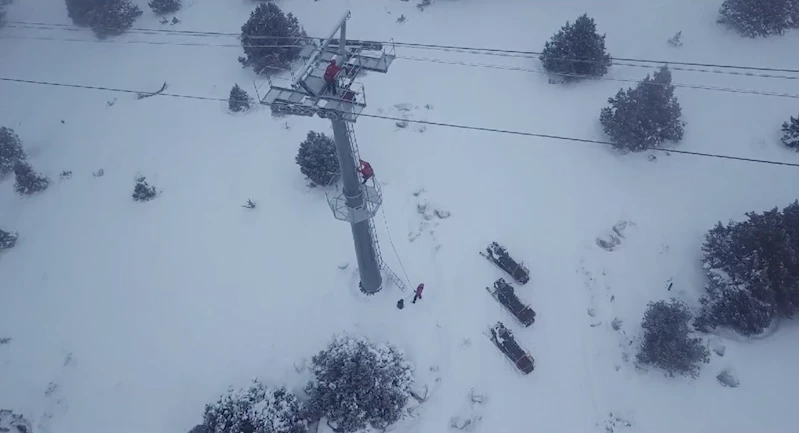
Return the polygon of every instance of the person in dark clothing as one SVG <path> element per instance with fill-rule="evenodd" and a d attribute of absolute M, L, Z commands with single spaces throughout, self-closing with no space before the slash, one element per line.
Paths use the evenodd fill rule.
<path fill-rule="evenodd" d="M 332 59 L 326 69 L 323 77 L 326 84 L 326 90 L 329 89 L 333 95 L 337 95 L 337 81 L 336 77 L 339 72 L 345 68 L 337 66 L 335 59 Z"/>
<path fill-rule="evenodd" d="M 373 177 L 374 172 L 370 164 L 366 161 L 360 160 L 360 167 L 356 171 L 362 174 L 363 179 L 362 184 L 366 184 L 369 179 Z"/>
<path fill-rule="evenodd" d="M 424 284 L 422 283 L 417 286 L 414 297 L 412 303 L 416 303 L 417 300 L 422 298 L 422 293 L 424 288 Z"/>

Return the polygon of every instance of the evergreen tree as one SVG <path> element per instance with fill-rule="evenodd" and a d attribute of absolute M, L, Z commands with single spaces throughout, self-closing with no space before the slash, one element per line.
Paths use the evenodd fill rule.
<path fill-rule="evenodd" d="M 182 5 L 181 0 L 151 0 L 148 5 L 154 13 L 161 15 L 164 14 L 170 14 L 176 12 L 180 9 Z"/>
<path fill-rule="evenodd" d="M 157 194 L 155 186 L 150 186 L 146 181 L 143 176 L 136 179 L 136 184 L 132 196 L 135 201 L 147 201 L 151 200 L 156 197 Z"/>
<path fill-rule="evenodd" d="M 791 116 L 790 121 L 785 122 L 782 126 L 782 130 L 784 134 L 781 140 L 783 144 L 798 151 L 799 151 L 799 115 L 795 118 Z"/>
<path fill-rule="evenodd" d="M 410 394 L 410 390 L 413 380 L 412 369 L 398 350 L 390 345 L 377 345 L 363 339 L 337 336 L 326 349 L 313 357 L 312 364 L 315 377 L 305 388 L 309 398 L 309 408 L 312 419 L 327 418 L 329 424 L 336 432 L 345 433 L 355 432 L 370 426 L 376 429 L 384 429 L 402 418 Z"/>
<path fill-rule="evenodd" d="M 45 190 L 49 185 L 50 179 L 34 172 L 30 164 L 23 160 L 18 160 L 14 165 L 15 181 L 14 188 L 17 193 L 21 195 L 28 195 Z"/>
<path fill-rule="evenodd" d="M 544 68 L 551 74 L 560 76 L 561 81 L 567 82 L 589 77 L 599 77 L 606 74 L 611 63 L 611 58 L 605 47 L 605 35 L 599 35 L 596 30 L 596 25 L 593 19 L 584 14 L 572 24 L 568 22 L 546 43 L 540 58 Z"/>
<path fill-rule="evenodd" d="M 216 402 L 206 406 L 204 414 L 204 430 L 209 433 L 306 433 L 308 424 L 304 416 L 304 407 L 294 394 L 290 393 L 285 387 L 270 389 L 255 379 L 249 388 L 238 390 L 231 389 Z M 203 428 L 194 428 L 199 430 Z"/>
<path fill-rule="evenodd" d="M 15 164 L 19 160 L 23 161 L 26 160 L 26 155 L 23 149 L 21 140 L 12 128 L 0 127 L 0 178 L 12 172 Z"/>
<path fill-rule="evenodd" d="M 295 159 L 296 163 L 300 166 L 301 173 L 311 180 L 316 185 L 326 186 L 338 181 L 341 173 L 334 140 L 325 134 L 309 131 L 305 140 L 300 144 L 298 153 Z"/>
<path fill-rule="evenodd" d="M 794 202 L 781 212 L 776 208 L 761 214 L 753 212 L 747 214 L 747 220 L 742 222 L 730 222 L 726 227 L 720 223 L 707 234 L 703 246 L 703 264 L 709 280 L 705 294 L 701 300 L 702 310 L 695 323 L 699 329 L 707 330 L 720 326 L 727 326 L 746 336 L 762 333 L 776 317 L 792 317 L 799 309 L 799 203 Z"/>
<path fill-rule="evenodd" d="M 637 355 L 637 361 L 641 364 L 650 365 L 662 369 L 671 376 L 675 374 L 689 375 L 693 377 L 697 377 L 700 369 L 700 362 L 709 362 L 709 352 L 702 344 L 701 339 L 690 337 L 689 323 L 691 316 L 687 306 L 673 298 L 670 302 L 663 301 L 649 302 L 641 325 L 644 330 L 643 343 Z"/>
<path fill-rule="evenodd" d="M 655 147 L 666 141 L 678 142 L 683 138 L 685 122 L 681 120 L 681 108 L 674 94 L 675 88 L 671 80 L 671 71 L 664 65 L 651 79 L 649 75 L 634 88 L 620 90 L 615 97 L 609 99 L 610 106 L 601 110 L 600 121 L 605 132 L 618 148 L 634 151 L 640 151 L 650 147 Z"/>
<path fill-rule="evenodd" d="M 229 109 L 234 112 L 240 112 L 248 110 L 251 108 L 251 98 L 248 93 L 239 87 L 236 83 L 230 91 L 229 100 Z"/>
<path fill-rule="evenodd" d="M 120 34 L 131 27 L 137 18 L 143 14 L 142 10 L 129 0 L 66 0 L 67 11 L 74 24 L 79 26 L 90 27 L 99 38 L 103 38 Z"/>
<path fill-rule="evenodd" d="M 306 44 L 308 39 L 305 31 L 301 28 L 297 19 L 290 13 L 284 14 L 278 6 L 270 1 L 257 6 L 241 29 L 241 43 L 245 53 L 245 57 L 238 57 L 243 66 L 252 66 L 257 73 L 269 74 L 278 69 L 288 68 L 292 62 L 298 58 L 302 45 Z"/>
<path fill-rule="evenodd" d="M 16 243 L 18 237 L 17 233 L 8 232 L 0 229 L 0 251 L 14 247 Z"/>
<path fill-rule="evenodd" d="M 718 22 L 736 30 L 744 36 L 753 38 L 758 36 L 781 35 L 788 29 L 799 27 L 799 0 L 725 0 L 720 8 Z"/>

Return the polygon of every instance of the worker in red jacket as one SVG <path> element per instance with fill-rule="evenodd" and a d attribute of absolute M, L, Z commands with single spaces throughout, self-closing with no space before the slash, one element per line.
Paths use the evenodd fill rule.
<path fill-rule="evenodd" d="M 422 283 L 420 283 L 417 287 L 415 293 L 412 303 L 416 303 L 417 299 L 421 299 L 422 297 L 422 292 L 424 288 L 424 284 Z"/>
<path fill-rule="evenodd" d="M 337 82 L 336 77 L 339 72 L 345 68 L 337 66 L 336 60 L 332 59 L 326 69 L 323 77 L 326 84 L 326 89 L 330 89 L 332 94 L 335 95 L 337 94 Z"/>
<path fill-rule="evenodd" d="M 367 162 L 363 160 L 358 160 L 360 161 L 360 165 L 356 171 L 362 174 L 363 179 L 362 184 L 365 184 L 369 179 L 373 177 L 374 173 L 371 165 Z"/>

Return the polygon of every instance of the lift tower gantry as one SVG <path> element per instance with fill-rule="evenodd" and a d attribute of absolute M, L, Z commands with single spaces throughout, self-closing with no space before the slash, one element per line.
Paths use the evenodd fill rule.
<path fill-rule="evenodd" d="M 382 269 L 403 289 L 403 284 L 383 263 L 372 219 L 383 202 L 379 185 L 373 178 L 371 185 L 361 183 L 356 170 L 361 163 L 352 125 L 366 106 L 366 96 L 363 86 L 353 80 L 362 71 L 386 73 L 392 61 L 396 58 L 393 45 L 370 42 L 346 40 L 346 24 L 352 13 L 347 11 L 326 39 L 312 42 L 302 48 L 297 67 L 292 70 L 290 85 L 280 85 L 277 80 L 269 79 L 270 89 L 260 102 L 271 107 L 273 113 L 298 115 L 311 117 L 315 115 L 331 120 L 343 185 L 333 194 L 328 194 L 328 201 L 335 218 L 350 222 L 360 277 L 360 289 L 369 295 L 378 292 L 383 286 Z M 338 76 L 338 90 L 335 96 L 328 88 L 323 77 L 328 64 L 332 59 L 345 68 Z"/>

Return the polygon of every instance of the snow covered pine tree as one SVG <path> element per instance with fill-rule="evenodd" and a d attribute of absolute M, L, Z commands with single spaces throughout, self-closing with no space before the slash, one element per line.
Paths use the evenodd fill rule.
<path fill-rule="evenodd" d="M 637 361 L 642 364 L 651 365 L 663 370 L 671 376 L 676 373 L 695 377 L 699 375 L 700 363 L 709 361 L 709 352 L 702 344 L 701 338 L 690 338 L 689 323 L 691 316 L 687 306 L 676 299 L 672 299 L 669 303 L 665 301 L 649 302 L 641 325 L 644 330 L 643 343 L 637 355 Z"/>
<path fill-rule="evenodd" d="M 97 37 L 102 38 L 110 36 L 119 35 L 132 26 L 136 19 L 143 14 L 143 11 L 129 0 L 66 0 L 67 12 L 75 25 L 91 28 Z"/>
<path fill-rule="evenodd" d="M 300 143 L 298 154 L 295 158 L 296 163 L 300 166 L 301 173 L 311 180 L 314 186 L 318 185 L 325 186 L 337 182 L 340 177 L 340 169 L 334 140 L 325 134 L 309 131 L 305 140 Z"/>
<path fill-rule="evenodd" d="M 0 178 L 12 172 L 15 164 L 18 160 L 25 161 L 26 159 L 26 155 L 23 149 L 21 140 L 12 128 L 0 127 Z"/>
<path fill-rule="evenodd" d="M 617 148 L 633 151 L 641 151 L 651 147 L 656 147 L 666 141 L 678 142 L 683 138 L 685 122 L 681 120 L 681 108 L 674 94 L 674 86 L 671 80 L 671 71 L 664 65 L 651 79 L 649 75 L 634 88 L 621 89 L 614 98 L 609 98 L 610 106 L 602 109 L 600 116 L 600 121 L 606 134 L 611 138 Z"/>
<path fill-rule="evenodd" d="M 176 12 L 182 7 L 181 0 L 151 0 L 148 5 L 154 13 L 161 15 L 162 14 L 170 14 Z"/>
<path fill-rule="evenodd" d="M 611 63 L 611 58 L 605 48 L 605 35 L 599 35 L 596 30 L 596 25 L 593 19 L 584 14 L 572 24 L 568 22 L 547 42 L 539 58 L 545 70 L 558 77 L 557 81 L 568 82 L 578 80 L 582 78 L 599 77 L 606 74 Z"/>
<path fill-rule="evenodd" d="M 784 134 L 781 140 L 783 144 L 795 150 L 799 151 L 799 115 L 795 118 L 791 116 L 790 121 L 785 122 L 782 127 L 782 130 Z M 0 164 L 2 164 L 2 159 L 0 159 Z M 1 142 L 0 146 L 2 146 Z M 1 154 L 0 158 L 2 158 Z M 0 173 L 2 172 L 0 169 Z"/>
<path fill-rule="evenodd" d="M 307 433 L 308 423 L 304 416 L 304 407 L 294 394 L 290 392 L 284 387 L 271 389 L 256 380 L 249 388 L 238 390 L 231 389 L 216 402 L 206 406 L 204 414 L 202 427 L 196 426 L 195 430 L 204 430 L 209 433 Z"/>
<path fill-rule="evenodd" d="M 49 185 L 50 179 L 34 172 L 30 164 L 23 160 L 19 160 L 14 164 L 15 182 L 14 187 L 16 192 L 21 195 L 28 195 L 45 190 Z"/>
<path fill-rule="evenodd" d="M 703 266 L 709 280 L 705 295 L 701 299 L 702 306 L 701 313 L 694 323 L 697 328 L 704 331 L 720 326 L 727 326 L 746 336 L 759 334 L 769 327 L 775 317 L 792 317 L 799 309 L 799 202 L 794 202 L 780 212 L 777 208 L 759 214 L 755 212 L 747 213 L 748 220 L 741 222 L 730 222 L 726 227 L 720 223 L 707 233 L 703 247 Z"/>
<path fill-rule="evenodd" d="M 410 394 L 413 377 L 411 366 L 405 361 L 402 353 L 392 346 L 387 344 L 377 345 L 366 340 L 353 337 L 343 337 L 337 336 L 326 349 L 313 357 L 312 364 L 315 377 L 305 388 L 309 398 L 309 407 L 312 421 L 326 417 L 330 426 L 338 433 L 349 433 L 364 429 L 368 426 L 378 429 L 384 429 L 402 418 Z"/>
<path fill-rule="evenodd" d="M 251 99 L 247 92 L 242 89 L 236 83 L 230 91 L 229 100 L 229 109 L 234 112 L 240 112 L 245 111 L 250 109 L 251 107 L 250 103 Z"/>
<path fill-rule="evenodd" d="M 141 176 L 136 179 L 136 184 L 132 196 L 135 201 L 148 201 L 153 199 L 157 194 L 155 186 L 151 186 L 146 182 L 145 177 Z"/>
<path fill-rule="evenodd" d="M 245 55 L 238 59 L 243 66 L 252 66 L 255 72 L 259 74 L 267 74 L 274 73 L 276 69 L 285 69 L 297 58 L 302 46 L 307 43 L 307 35 L 300 26 L 298 20 L 290 13 L 284 14 L 278 6 L 270 1 L 258 5 L 241 29 L 241 42 Z"/>
<path fill-rule="evenodd" d="M 741 35 L 753 38 L 760 36 L 781 35 L 789 28 L 799 28 L 799 0 L 725 0 L 720 8 L 719 15 L 717 22 L 723 24 L 738 31 Z"/>

